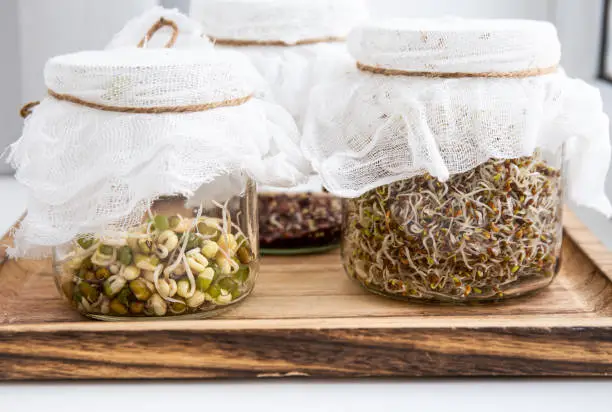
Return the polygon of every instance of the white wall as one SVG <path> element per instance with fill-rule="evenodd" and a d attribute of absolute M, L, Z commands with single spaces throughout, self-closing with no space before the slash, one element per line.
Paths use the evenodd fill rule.
<path fill-rule="evenodd" d="M 155 0 L 19 0 L 20 31 L 19 35 L 23 52 L 21 56 L 22 78 L 22 98 L 26 101 L 41 99 L 45 92 L 42 73 L 45 61 L 55 55 L 83 50 L 103 48 L 113 35 L 122 28 L 126 21 L 159 2 Z"/>
<path fill-rule="evenodd" d="M 0 39 L 4 39 L 0 44 L 0 88 L 0 153 L 19 133 L 21 126 L 21 120 L 18 113 L 21 101 L 20 78 L 20 50 L 18 38 L 18 0 L 0 0 L 2 3 L 0 7 Z M 10 172 L 10 167 L 0 158 L 0 173 Z"/>
<path fill-rule="evenodd" d="M 40 99 L 46 92 L 43 80 L 43 69 L 45 61 L 54 55 L 88 49 L 98 49 L 104 46 L 129 18 L 136 16 L 148 8 L 158 3 L 158 0 L 0 0 L 0 67 L 0 152 L 20 135 L 22 121 L 18 113 L 21 106 L 27 102 Z M 4 159 L 0 159 L 0 174 L 12 172 Z"/>
<path fill-rule="evenodd" d="M 167 8 L 176 8 L 185 13 L 188 13 L 189 9 L 190 0 L 161 0 L 160 4 Z"/>
<path fill-rule="evenodd" d="M 368 0 L 371 11 L 374 17 L 436 17 L 450 15 L 464 17 L 516 18 L 543 19 L 549 19 L 549 0 L 543 0 Z M 576 2 L 589 1 L 591 0 L 579 0 Z"/>
<path fill-rule="evenodd" d="M 465 17 L 517 18 L 546 19 L 550 16 L 549 5 L 552 1 L 546 0 L 367 0 L 373 16 L 377 18 L 396 17 L 432 17 L 450 15 Z M 185 12 L 189 9 L 189 0 L 160 0 L 165 7 L 175 7 Z"/>
<path fill-rule="evenodd" d="M 431 17 L 447 15 L 452 15 L 464 17 L 518 18 L 545 19 L 549 18 L 549 0 L 367 0 L 374 17 Z M 168 7 L 176 7 L 184 11 L 188 11 L 189 0 L 162 0 L 162 4 Z"/>
<path fill-rule="evenodd" d="M 563 49 L 562 64 L 568 74 L 589 80 L 596 81 L 599 61 L 599 53 L 603 16 L 603 0 L 554 0 L 553 5 L 553 14 Z"/>
<path fill-rule="evenodd" d="M 579 77 L 584 79 L 600 89 L 606 113 L 612 117 L 612 83 L 597 79 L 599 62 L 599 53 L 603 24 L 604 0 L 554 0 L 554 12 L 555 20 L 563 48 L 562 66 L 571 77 Z M 578 207 L 572 204 L 572 209 L 578 216 L 608 248 L 612 248 L 612 222 L 600 214 L 589 209 Z M 608 197 L 612 199 L 612 173 L 609 171 L 606 187 Z"/>

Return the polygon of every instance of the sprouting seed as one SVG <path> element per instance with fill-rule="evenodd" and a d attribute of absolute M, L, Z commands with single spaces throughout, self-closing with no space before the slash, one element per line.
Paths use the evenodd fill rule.
<path fill-rule="evenodd" d="M 560 202 L 560 172 L 541 160 L 540 154 L 536 152 L 533 157 L 508 160 L 491 160 L 465 173 L 454 175 L 446 182 L 441 182 L 426 174 L 392 183 L 345 202 L 347 216 L 344 241 L 345 266 L 348 273 L 369 288 L 386 294 L 393 293 L 387 287 L 394 278 L 406 285 L 397 295 L 450 300 L 491 299 L 503 296 L 503 291 L 524 283 L 526 289 L 557 270 L 547 256 L 557 257 L 560 251 L 559 233 L 560 219 L 557 208 L 546 206 Z M 367 228 L 356 225 L 368 218 Z"/>

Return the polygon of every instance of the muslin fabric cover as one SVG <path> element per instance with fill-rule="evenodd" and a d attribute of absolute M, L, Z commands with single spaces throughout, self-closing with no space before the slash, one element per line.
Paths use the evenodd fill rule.
<path fill-rule="evenodd" d="M 203 48 L 208 49 L 212 48 L 213 44 L 205 33 L 201 23 L 181 13 L 176 9 L 169 9 L 157 6 L 150 9 L 141 15 L 129 20 L 121 31 L 117 33 L 105 49 L 130 48 L 135 48 L 152 26 L 162 19 L 175 23 L 179 30 L 172 48 L 179 49 L 197 50 Z M 186 207 L 197 207 L 204 201 L 212 197 L 221 202 L 229 193 L 233 193 L 245 187 L 245 177 L 240 171 L 232 175 L 220 176 L 213 181 L 202 185 L 186 201 Z M 267 83 L 255 67 L 246 56 L 230 49 L 222 50 L 217 47 L 216 51 L 221 55 L 225 53 L 229 54 L 233 60 L 243 59 L 239 63 L 243 76 L 253 88 L 253 93 L 256 97 L 263 98 L 267 101 L 272 101 Z M 296 131 L 285 135 L 285 139 L 278 142 L 272 141 L 269 152 L 271 156 L 289 154 L 297 161 L 301 156 L 299 148 L 299 136 Z M 172 37 L 172 29 L 166 26 L 162 28 L 149 39 L 145 39 L 145 48 L 165 48 Z M 277 106 L 273 110 L 277 111 L 279 117 L 286 117 Z"/>
<path fill-rule="evenodd" d="M 133 113 L 106 111 L 48 97 L 43 100 L 26 121 L 22 136 L 10 149 L 9 159 L 17 170 L 16 177 L 29 191 L 28 213 L 15 235 L 15 247 L 8 252 L 14 256 L 44 257 L 48 255 L 51 247 L 66 242 L 83 233 L 117 233 L 138 224 L 153 200 L 161 195 L 180 194 L 190 197 L 200 186 L 243 173 L 266 185 L 292 186 L 304 180 L 308 165 L 302 157 L 297 144 L 299 133 L 290 115 L 279 106 L 253 98 L 242 104 L 191 112 Z M 45 83 L 50 90 L 77 98 L 89 103 L 122 108 L 179 108 L 236 101 L 253 95 L 254 89 L 244 72 L 244 59 L 239 55 L 215 52 L 212 48 L 186 49 L 140 48 L 120 48 L 103 51 L 83 52 L 52 58 L 45 67 Z M 240 193 L 241 187 L 221 184 L 214 193 L 219 201 Z"/>
<path fill-rule="evenodd" d="M 350 58 L 343 40 L 353 26 L 365 20 L 368 14 L 364 0 L 191 0 L 190 16 L 203 24 L 205 33 L 214 41 L 218 41 L 216 48 L 237 50 L 248 57 L 265 81 L 259 91 L 262 97 L 280 104 L 290 112 L 300 128 L 306 108 L 311 88 L 325 79 L 336 75 L 338 68 L 343 66 Z M 252 44 L 238 47 L 224 44 L 223 40 L 254 42 L 284 42 L 285 46 Z M 305 41 L 316 41 L 311 44 L 299 44 Z"/>
<path fill-rule="evenodd" d="M 560 46 L 555 27 L 551 23 L 519 20 L 470 20 L 446 18 L 442 19 L 414 19 L 367 23 L 353 30 L 348 39 L 348 48 L 354 60 L 345 67 L 345 74 L 317 86 L 311 94 L 302 141 L 303 150 L 329 191 L 342 197 L 356 197 L 376 187 L 427 172 L 443 181 L 452 175 L 470 170 L 492 158 L 508 159 L 532 155 L 536 149 L 554 153 L 565 145 L 570 198 L 611 216 L 612 207 L 605 195 L 604 184 L 610 160 L 609 119 L 603 111 L 601 98 L 597 89 L 580 80 L 568 78 L 561 69 L 554 70 L 560 60 Z M 371 68 L 409 72 L 415 75 L 387 75 L 358 70 L 355 66 L 356 61 Z M 451 78 L 435 77 L 451 73 Z M 548 74 L 530 75 L 539 72 Z"/>

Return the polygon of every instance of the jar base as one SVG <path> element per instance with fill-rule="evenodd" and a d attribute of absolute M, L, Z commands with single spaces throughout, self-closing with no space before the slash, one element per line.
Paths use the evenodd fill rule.
<path fill-rule="evenodd" d="M 368 292 L 382 297 L 413 304 L 431 305 L 456 306 L 492 305 L 505 303 L 516 299 L 533 296 L 545 290 L 553 281 L 555 277 L 552 277 L 537 287 L 526 290 L 520 290 L 520 286 L 514 289 L 510 289 L 504 292 L 503 296 L 476 297 L 472 296 L 468 298 L 460 299 L 439 296 L 435 297 L 431 296 L 423 297 L 409 296 L 405 296 L 391 293 L 369 287 L 349 276 L 351 280 L 356 282 L 361 287 Z"/>
<path fill-rule="evenodd" d="M 234 305 L 227 307 L 197 313 L 193 313 L 182 315 L 176 315 L 156 317 L 142 316 L 137 317 L 133 316 L 117 316 L 97 314 L 81 314 L 84 316 L 93 320 L 117 322 L 123 322 L 160 321 L 187 320 L 197 320 L 206 319 L 218 316 L 218 315 L 229 311 L 233 309 Z"/>
<path fill-rule="evenodd" d="M 230 305 L 223 306 L 204 311 L 185 314 L 170 315 L 162 316 L 119 316 L 90 313 L 80 313 L 84 316 L 90 319 L 102 321 L 121 322 L 161 321 L 192 320 L 198 320 L 212 318 L 224 313 L 229 312 L 234 309 L 242 303 L 244 299 L 241 299 Z"/>

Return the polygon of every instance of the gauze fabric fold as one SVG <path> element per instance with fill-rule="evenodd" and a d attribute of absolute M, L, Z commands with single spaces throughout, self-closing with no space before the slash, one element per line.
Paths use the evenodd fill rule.
<path fill-rule="evenodd" d="M 277 103 L 287 109 L 300 127 L 307 107 L 310 90 L 315 84 L 335 75 L 338 66 L 350 59 L 343 40 L 352 27 L 368 17 L 364 0 L 316 0 L 312 1 L 258 0 L 251 1 L 239 0 L 192 0 L 190 16 L 204 24 L 204 30 L 221 50 L 233 49 L 247 56 L 263 79 L 258 96 Z"/>
<path fill-rule="evenodd" d="M 550 23 L 514 21 L 468 21 L 443 19 L 439 21 L 420 20 L 386 23 L 375 23 L 356 29 L 349 37 L 349 48 L 356 59 L 371 67 L 404 71 L 407 75 L 387 75 L 347 68 L 347 74 L 318 86 L 312 92 L 302 142 L 304 152 L 322 178 L 326 187 L 335 195 L 352 198 L 379 186 L 426 173 L 444 181 L 452 175 L 468 171 L 493 158 L 509 159 L 532 155 L 536 149 L 553 152 L 567 144 L 569 196 L 579 204 L 592 207 L 607 215 L 612 215 L 612 207 L 604 193 L 604 183 L 610 160 L 608 117 L 603 112 L 598 90 L 581 81 L 570 79 L 560 70 L 550 74 L 533 76 L 524 74 L 542 66 L 553 67 L 558 63 L 560 49 L 554 28 Z M 467 70 L 471 73 L 499 73 L 500 77 L 466 77 L 462 72 Z M 439 73 L 456 73 L 455 78 L 439 78 Z M 412 75 L 425 71 L 431 75 Z"/>
<path fill-rule="evenodd" d="M 153 201 L 161 195 L 176 194 L 191 196 L 200 186 L 225 176 L 243 173 L 265 184 L 293 186 L 304 179 L 303 160 L 293 152 L 285 153 L 277 140 L 298 142 L 297 128 L 287 113 L 255 98 L 224 106 L 229 101 L 236 101 L 252 95 L 254 89 L 240 76 L 242 59 L 233 60 L 226 54 L 220 56 L 212 50 L 195 53 L 185 50 L 159 49 L 119 49 L 100 52 L 83 52 L 51 59 L 45 69 L 46 84 L 50 90 L 108 107 L 145 109 L 165 107 L 180 108 L 212 103 L 220 105 L 200 112 L 125 113 L 120 110 L 105 111 L 50 97 L 43 100 L 26 121 L 22 137 L 11 147 L 9 159 L 17 170 L 16 177 L 29 191 L 28 213 L 15 235 L 15 247 L 9 252 L 14 256 L 48 256 L 51 247 L 69 241 L 79 234 L 125 230 L 138 223 Z M 224 186 L 220 196 L 238 195 L 231 186 Z"/>

